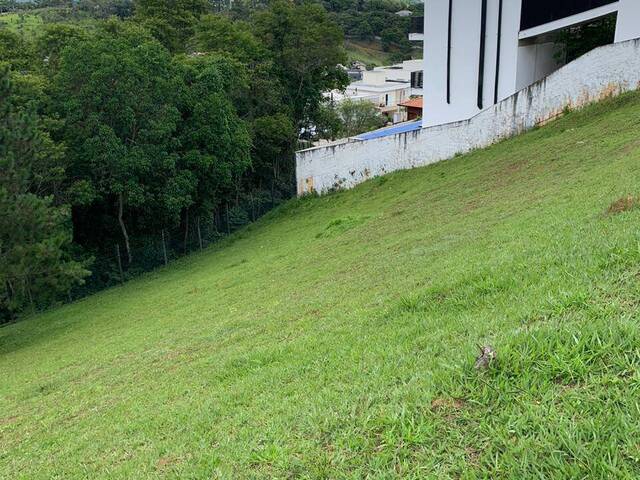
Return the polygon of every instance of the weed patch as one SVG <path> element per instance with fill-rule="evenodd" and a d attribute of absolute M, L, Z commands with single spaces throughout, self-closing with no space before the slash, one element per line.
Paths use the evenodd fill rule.
<path fill-rule="evenodd" d="M 366 222 L 371 217 L 367 216 L 352 216 L 351 215 L 336 219 L 329 222 L 323 231 L 317 234 L 315 238 L 330 238 L 338 236 Z"/>
<path fill-rule="evenodd" d="M 607 209 L 606 213 L 609 215 L 614 215 L 633 210 L 640 206 L 640 197 L 632 196 L 633 195 L 628 195 L 618 199 L 611 204 Z"/>

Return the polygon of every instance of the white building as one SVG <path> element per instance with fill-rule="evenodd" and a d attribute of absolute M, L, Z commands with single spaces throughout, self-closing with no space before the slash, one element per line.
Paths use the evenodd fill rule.
<path fill-rule="evenodd" d="M 377 67 L 369 71 L 364 71 L 362 80 L 351 83 L 343 93 L 336 91 L 331 92 L 330 96 L 332 101 L 338 103 L 346 99 L 357 101 L 368 101 L 376 105 L 381 112 L 389 117 L 392 122 L 396 123 L 405 120 L 406 112 L 397 106 L 414 96 L 421 96 L 423 92 L 423 60 L 408 60 L 396 65 Z"/>
<path fill-rule="evenodd" d="M 561 66 L 554 56 L 555 48 L 550 34 L 567 27 L 584 23 L 617 12 L 616 42 L 640 37 L 640 0 L 426 0 L 425 4 L 424 31 L 424 59 L 425 82 L 423 127 L 427 127 L 470 118 L 488 107 L 543 78 Z"/>
<path fill-rule="evenodd" d="M 406 60 L 399 64 L 388 66 L 375 67 L 373 72 L 385 72 L 385 77 L 387 82 L 409 83 L 411 88 L 410 93 L 411 96 L 423 96 L 423 74 L 424 62 L 421 58 L 417 60 Z"/>

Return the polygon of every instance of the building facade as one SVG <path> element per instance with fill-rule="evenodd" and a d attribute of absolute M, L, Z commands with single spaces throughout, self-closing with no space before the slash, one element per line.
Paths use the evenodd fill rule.
<path fill-rule="evenodd" d="M 640 0 L 426 0 L 425 5 L 424 30 L 424 109 L 423 128 L 468 119 L 505 98 L 543 78 L 559 68 L 563 62 L 557 59 L 553 33 L 570 26 L 582 24 L 607 15 L 617 14 L 615 42 L 640 37 Z"/>

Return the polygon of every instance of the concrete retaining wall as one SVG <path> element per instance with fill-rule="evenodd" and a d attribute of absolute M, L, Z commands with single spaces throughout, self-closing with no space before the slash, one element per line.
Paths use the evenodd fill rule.
<path fill-rule="evenodd" d="M 579 108 L 589 103 L 628 91 L 640 88 L 640 38 L 597 48 L 538 82 L 505 99 L 468 120 L 436 126 L 366 141 L 349 140 L 326 146 L 300 151 L 296 155 L 297 190 L 299 195 L 313 191 L 324 193 L 332 189 L 350 188 L 370 178 L 398 170 L 423 166 L 451 158 L 457 154 L 488 146 L 500 140 L 520 133 L 537 125 L 543 124 L 559 116 L 567 108 Z"/>

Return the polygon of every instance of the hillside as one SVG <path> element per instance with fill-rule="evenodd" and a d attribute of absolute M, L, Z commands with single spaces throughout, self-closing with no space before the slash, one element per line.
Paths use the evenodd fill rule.
<path fill-rule="evenodd" d="M 368 41 L 349 39 L 344 42 L 345 48 L 349 62 L 356 61 L 362 62 L 368 65 L 374 65 L 379 66 L 392 64 L 393 52 L 384 52 L 380 40 Z M 422 52 L 421 48 L 415 48 L 412 57 L 413 59 L 422 58 Z"/>
<path fill-rule="evenodd" d="M 634 209 L 640 189 L 640 94 L 631 94 L 576 112 L 533 132 L 440 164 L 374 179 L 351 191 L 290 202 L 217 246 L 166 268 L 59 309 L 0 329 L 0 478 L 637 478 L 640 473 L 638 390 L 640 386 L 640 332 L 638 328 L 640 293 L 640 209 Z M 494 346 L 499 357 L 486 372 L 473 369 L 478 344 Z"/>

